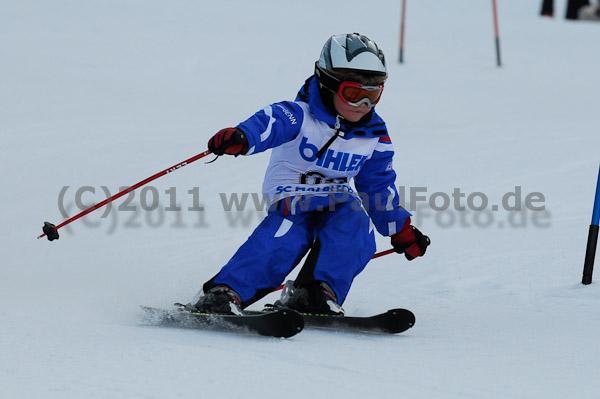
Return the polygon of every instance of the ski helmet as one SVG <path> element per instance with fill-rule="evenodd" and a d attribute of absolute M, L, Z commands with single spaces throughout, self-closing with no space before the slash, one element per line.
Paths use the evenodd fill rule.
<path fill-rule="evenodd" d="M 315 74 L 319 83 L 320 88 L 325 88 L 331 91 L 335 92 L 341 83 L 347 75 L 354 76 L 358 75 L 376 79 L 382 84 L 387 77 L 387 70 L 383 51 L 378 47 L 376 43 L 367 37 L 358 33 L 335 35 L 329 38 L 322 49 L 319 60 L 315 64 Z"/>

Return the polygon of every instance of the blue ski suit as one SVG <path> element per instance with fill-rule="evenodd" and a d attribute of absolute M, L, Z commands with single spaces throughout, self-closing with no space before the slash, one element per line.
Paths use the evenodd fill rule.
<path fill-rule="evenodd" d="M 248 306 L 280 285 L 316 242 L 320 246 L 313 273 L 314 279 L 327 282 L 337 295 L 339 305 L 345 300 L 353 280 L 365 267 L 376 251 L 374 229 L 384 236 L 391 236 L 401 229 L 410 213 L 400 206 L 395 184 L 396 174 L 392 166 L 393 147 L 384 122 L 374 109 L 357 123 L 349 123 L 329 113 L 321 98 L 315 76 L 306 81 L 294 102 L 287 101 L 271 104 L 236 126 L 247 134 L 250 155 L 272 149 L 271 157 L 263 185 L 263 191 L 270 200 L 267 216 L 218 274 L 204 285 L 205 291 L 213 285 L 227 284 L 240 295 L 244 306 Z M 338 137 L 326 145 L 337 132 Z M 318 153 L 324 146 L 325 150 L 318 158 Z"/>

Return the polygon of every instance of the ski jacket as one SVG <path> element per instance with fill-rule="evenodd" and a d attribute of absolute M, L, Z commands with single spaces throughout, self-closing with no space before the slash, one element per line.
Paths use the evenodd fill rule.
<path fill-rule="evenodd" d="M 263 193 L 267 194 L 271 204 L 280 203 L 284 198 L 287 212 L 293 213 L 323 208 L 324 201 L 333 198 L 335 202 L 360 201 L 379 232 L 385 236 L 393 235 L 401 229 L 410 213 L 400 206 L 395 184 L 396 174 L 392 166 L 393 148 L 385 123 L 373 109 L 359 123 L 350 123 L 329 113 L 320 96 L 316 77 L 312 76 L 304 84 L 295 101 L 285 101 L 272 104 L 264 108 L 236 127 L 246 132 L 249 144 L 247 155 L 256 154 L 272 148 L 271 157 L 263 185 Z M 316 155 L 339 130 L 339 137 L 332 141 L 320 158 Z M 354 189 L 350 183 L 354 179 Z"/>

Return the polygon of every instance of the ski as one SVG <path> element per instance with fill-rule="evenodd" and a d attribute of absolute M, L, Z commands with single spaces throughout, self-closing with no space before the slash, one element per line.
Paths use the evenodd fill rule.
<path fill-rule="evenodd" d="M 401 333 L 413 327 L 415 323 L 415 316 L 411 311 L 404 309 L 391 309 L 384 313 L 371 316 L 362 317 L 352 316 L 341 316 L 314 314 L 301 314 L 304 318 L 306 328 L 351 332 L 360 332 L 390 334 L 396 334 Z"/>
<path fill-rule="evenodd" d="M 384 313 L 371 316 L 339 316 L 324 314 L 312 314 L 302 313 L 304 319 L 306 328 L 336 331 L 369 333 L 390 334 L 396 334 L 401 333 L 413 327 L 415 323 L 415 316 L 411 311 L 404 309 L 391 309 Z"/>
<path fill-rule="evenodd" d="M 184 306 L 180 306 L 178 309 L 170 310 L 141 306 L 144 312 L 144 321 L 151 325 L 206 330 L 221 331 L 261 335 L 262 336 L 289 338 L 302 331 L 304 324 L 304 319 L 298 312 L 288 309 L 282 309 L 259 314 L 231 315 L 224 315 L 200 313 L 192 311 Z"/>
<path fill-rule="evenodd" d="M 305 323 L 304 326 L 308 329 L 316 329 L 334 331 L 382 334 L 396 334 L 401 333 L 413 327 L 416 321 L 415 316 L 410 310 L 404 309 L 391 309 L 383 313 L 370 316 L 341 316 L 325 314 L 301 313 Z M 271 305 L 266 305 L 266 310 L 260 311 L 247 311 L 248 314 L 262 314 L 267 313 L 273 309 L 279 309 Z"/>

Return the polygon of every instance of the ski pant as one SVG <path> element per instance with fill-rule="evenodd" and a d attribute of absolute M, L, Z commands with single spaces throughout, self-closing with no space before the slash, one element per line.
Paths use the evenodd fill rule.
<path fill-rule="evenodd" d="M 225 284 L 235 290 L 241 297 L 244 308 L 271 292 L 281 284 L 289 273 L 296 267 L 311 247 L 313 248 L 301 273 L 305 279 L 308 274 L 315 280 L 327 282 L 337 295 L 338 303 L 343 304 L 354 278 L 363 270 L 376 251 L 374 233 L 374 229 L 369 217 L 356 200 L 335 205 L 335 210 L 317 210 L 288 215 L 279 211 L 271 211 L 218 274 L 204 285 L 204 291 L 215 285 Z"/>

